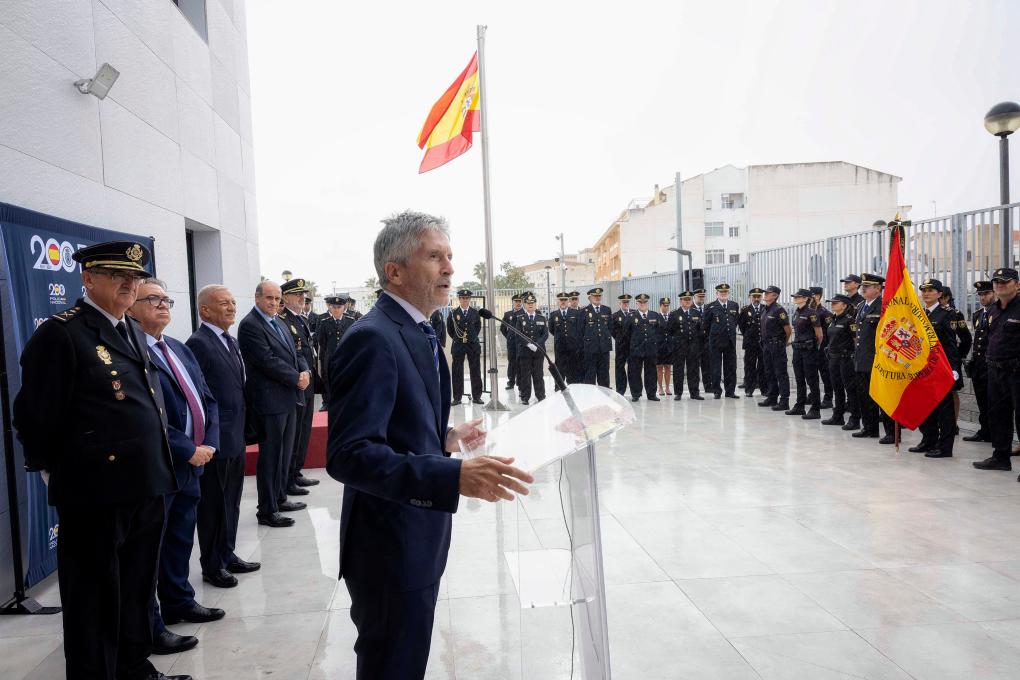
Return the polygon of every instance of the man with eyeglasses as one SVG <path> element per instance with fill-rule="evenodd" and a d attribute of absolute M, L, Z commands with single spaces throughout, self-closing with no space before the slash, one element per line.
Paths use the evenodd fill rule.
<path fill-rule="evenodd" d="M 177 490 L 164 413 L 164 401 L 158 374 L 150 367 L 144 333 L 125 313 L 136 301 L 140 280 L 148 275 L 149 249 L 132 241 L 112 241 L 79 249 L 72 257 L 81 265 L 84 296 L 72 307 L 44 322 L 28 341 L 21 356 L 22 384 L 14 403 L 14 426 L 23 445 L 26 469 L 41 472 L 48 483 L 48 499 L 60 516 L 57 558 L 63 621 L 63 646 L 68 680 L 154 680 L 166 678 L 147 660 L 153 643 L 151 620 L 160 545 L 165 515 L 164 496 Z M 176 675 L 175 680 L 190 680 L 190 676 Z"/>
<path fill-rule="evenodd" d="M 302 312 L 303 307 L 308 291 L 306 279 L 294 278 L 281 285 L 284 305 L 277 318 L 291 334 L 297 351 L 304 359 L 311 373 L 311 380 L 297 409 L 295 443 L 289 466 L 286 491 L 288 495 L 300 496 L 308 495 L 309 491 L 305 487 L 316 486 L 320 481 L 306 477 L 301 472 L 305 462 L 311 434 L 314 414 L 315 388 L 318 379 L 316 373 L 317 359 L 312 330 Z"/>
<path fill-rule="evenodd" d="M 137 299 L 128 312 L 145 333 L 146 353 L 158 375 L 164 399 L 168 438 L 178 490 L 164 496 L 166 516 L 159 560 L 159 573 L 157 583 L 158 605 L 154 605 L 153 620 L 154 654 L 173 654 L 193 648 L 199 641 L 193 636 L 182 636 L 168 630 L 165 625 L 181 622 L 205 623 L 221 619 L 225 614 L 222 609 L 204 607 L 195 601 L 195 591 L 189 582 L 190 562 L 197 523 L 197 510 L 201 493 L 200 478 L 219 447 L 218 407 L 194 355 L 184 344 L 163 332 L 170 322 L 174 300 L 167 295 L 163 281 L 149 277 L 139 285 Z"/>

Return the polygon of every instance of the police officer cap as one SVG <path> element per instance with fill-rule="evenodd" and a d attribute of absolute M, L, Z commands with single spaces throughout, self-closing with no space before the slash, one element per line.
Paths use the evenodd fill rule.
<path fill-rule="evenodd" d="M 941 293 L 943 290 L 943 286 L 942 282 L 936 279 L 929 278 L 919 285 L 919 290 L 935 290 Z"/>
<path fill-rule="evenodd" d="M 809 290 L 804 288 L 801 288 L 791 295 L 792 298 L 810 298 L 811 294 Z"/>
<path fill-rule="evenodd" d="M 324 298 L 327 305 L 341 305 L 345 304 L 345 299 L 339 296 L 328 296 Z"/>
<path fill-rule="evenodd" d="M 698 288 L 693 291 L 694 295 L 702 295 L 706 292 L 704 288 Z"/>
<path fill-rule="evenodd" d="M 282 294 L 295 293 L 307 293 L 308 291 L 305 280 L 301 278 L 296 278 L 285 282 L 280 286 Z"/>
<path fill-rule="evenodd" d="M 839 302 L 849 306 L 853 304 L 851 298 L 843 294 L 838 294 L 826 301 L 829 303 L 835 302 Z"/>
<path fill-rule="evenodd" d="M 764 291 L 768 293 L 772 293 L 777 295 L 781 294 L 782 290 L 778 286 L 770 285 Z"/>
<path fill-rule="evenodd" d="M 1017 269 L 1011 268 L 1000 268 L 993 272 L 992 281 L 995 282 L 1019 281 L 1018 273 Z"/>
<path fill-rule="evenodd" d="M 471 297 L 472 295 L 472 291 L 468 289 L 462 289 L 457 291 L 456 295 L 458 296 L 456 297 Z"/>
<path fill-rule="evenodd" d="M 855 274 L 851 274 L 840 280 L 841 283 L 845 283 L 852 282 L 860 284 L 862 281 L 861 277 Z"/>
<path fill-rule="evenodd" d="M 760 295 L 764 294 L 764 290 L 758 287 L 755 287 L 751 289 L 750 288 L 749 295 Z"/>
<path fill-rule="evenodd" d="M 727 291 L 731 290 L 729 284 L 725 283 L 721 283 L 715 286 L 715 290 L 720 291 Z"/>
<path fill-rule="evenodd" d="M 139 243 L 132 241 L 110 241 L 82 248 L 73 253 L 72 260 L 79 262 L 84 270 L 97 268 L 136 272 L 139 277 L 149 274 L 145 268 L 151 258 L 149 250 Z"/>
<path fill-rule="evenodd" d="M 809 288 L 811 295 L 823 295 L 824 292 L 822 287 L 814 286 L 813 286 Z"/>
<path fill-rule="evenodd" d="M 633 297 L 629 294 L 623 294 L 618 296 L 618 300 L 623 301 L 630 301 Z"/>
<path fill-rule="evenodd" d="M 573 299 L 577 299 L 581 296 L 579 291 L 573 291 L 571 292 L 570 293 L 570 298 Z"/>
<path fill-rule="evenodd" d="M 603 290 L 600 286 L 595 288 L 591 289 L 587 292 L 587 295 L 592 296 L 600 296 L 603 294 Z"/>
<path fill-rule="evenodd" d="M 682 300 L 688 300 L 692 298 L 694 294 L 690 291 L 686 290 L 679 293 L 678 298 Z"/>
<path fill-rule="evenodd" d="M 524 297 L 520 294 L 513 294 L 511 298 L 512 302 L 517 302 L 522 301 L 522 297 Z M 559 295 L 556 296 L 559 297 Z"/>
<path fill-rule="evenodd" d="M 524 297 L 523 301 L 527 304 L 535 304 L 536 302 L 536 298 L 534 294 L 530 293 Z"/>
<path fill-rule="evenodd" d="M 977 281 L 974 283 L 974 287 L 977 293 L 988 292 L 992 292 L 993 290 L 992 281 Z"/>
<path fill-rule="evenodd" d="M 659 303 L 661 305 L 666 304 L 666 305 L 670 304 L 670 299 L 667 297 L 662 297 L 664 298 L 660 298 Z"/>
<path fill-rule="evenodd" d="M 881 276 L 876 274 L 864 273 L 861 277 L 862 284 L 878 284 L 880 285 L 885 283 L 885 278 Z"/>
<path fill-rule="evenodd" d="M 647 294 L 643 293 L 637 295 L 634 299 L 638 301 L 639 302 L 647 302 L 650 298 L 651 297 Z"/>
<path fill-rule="evenodd" d="M 941 295 L 950 298 L 954 298 L 951 287 L 943 285 L 941 292 Z"/>
<path fill-rule="evenodd" d="M 556 295 L 557 300 L 569 300 L 569 293 L 563 292 L 561 292 Z"/>

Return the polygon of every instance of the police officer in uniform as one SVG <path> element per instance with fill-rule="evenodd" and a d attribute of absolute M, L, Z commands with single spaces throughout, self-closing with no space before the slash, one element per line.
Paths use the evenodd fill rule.
<path fill-rule="evenodd" d="M 820 409 L 833 409 L 832 392 L 832 383 L 825 352 L 828 346 L 827 328 L 833 316 L 832 312 L 824 306 L 823 296 L 824 292 L 822 287 L 813 286 L 809 288 L 812 298 L 809 302 L 814 308 L 821 324 L 822 334 L 822 340 L 819 350 L 818 371 L 822 386 L 822 399 Z"/>
<path fill-rule="evenodd" d="M 963 437 L 964 442 L 991 442 L 991 435 L 988 420 L 988 370 L 986 360 L 988 337 L 988 309 L 996 301 L 991 281 L 976 281 L 974 285 L 979 304 L 972 317 L 974 331 L 971 357 L 964 364 L 965 373 L 972 379 L 973 390 L 979 413 L 979 429 L 975 434 Z"/>
<path fill-rule="evenodd" d="M 642 293 L 635 297 L 639 309 L 632 312 L 627 324 L 626 339 L 628 343 L 628 372 L 632 401 L 636 402 L 640 399 L 643 387 L 649 401 L 660 401 L 656 394 L 656 366 L 659 348 L 660 328 L 665 325 L 665 321 L 659 313 L 648 309 L 649 295 Z"/>
<path fill-rule="evenodd" d="M 850 274 L 840 280 L 843 285 L 844 293 L 851 301 L 853 309 L 847 311 L 852 317 L 856 318 L 856 313 L 860 306 L 864 301 L 864 297 L 860 294 L 859 290 L 862 284 L 862 278 L 855 274 Z"/>
<path fill-rule="evenodd" d="M 339 344 L 345 329 L 343 322 L 345 303 L 344 297 L 336 296 L 327 296 L 325 300 L 327 307 L 327 313 L 319 320 L 318 329 L 315 335 L 315 340 L 319 362 L 319 372 L 324 386 L 322 411 L 327 409 L 330 400 L 329 387 L 329 368 L 330 360 Z"/>
<path fill-rule="evenodd" d="M 152 614 L 161 537 L 165 518 L 164 495 L 178 491 L 166 431 L 167 422 L 158 374 L 148 358 L 146 340 L 137 323 L 124 314 L 135 301 L 151 255 L 146 247 L 131 241 L 113 241 L 82 248 L 72 258 L 81 265 L 84 296 L 73 306 L 41 324 L 28 341 L 21 356 L 22 384 L 13 404 L 14 426 L 23 445 L 26 470 L 41 472 L 48 483 L 48 501 L 59 512 L 60 530 L 57 558 L 63 621 L 63 646 L 68 680 L 153 680 L 166 678 L 147 661 L 152 645 Z"/>
<path fill-rule="evenodd" d="M 612 316 L 612 333 L 615 349 L 615 380 L 616 390 L 619 394 L 624 395 L 629 385 L 627 373 L 627 368 L 629 347 L 624 339 L 627 329 L 627 322 L 631 314 L 630 303 L 632 296 L 626 293 L 618 296 L 619 309 Z"/>
<path fill-rule="evenodd" d="M 700 317 L 693 308 L 692 301 L 693 295 L 689 290 L 679 294 L 680 307 L 669 314 L 666 324 L 666 335 L 672 340 L 673 352 L 673 372 L 674 400 L 678 401 L 682 399 L 684 376 L 686 375 L 691 399 L 698 400 L 705 399 L 700 395 L 699 376 L 700 348 L 700 334 L 701 322 Z"/>
<path fill-rule="evenodd" d="M 441 309 L 436 309 L 430 316 L 429 322 L 433 329 L 436 335 L 438 343 L 441 348 L 445 349 L 447 340 L 446 325 Z"/>
<path fill-rule="evenodd" d="M 471 383 L 472 401 L 476 404 L 483 404 L 481 397 L 483 386 L 480 365 L 481 348 L 479 337 L 481 326 L 481 319 L 477 310 L 469 305 L 472 292 L 466 289 L 462 289 L 457 292 L 459 305 L 453 309 L 447 319 L 447 329 L 451 342 L 452 368 L 451 372 L 452 388 L 452 405 L 461 405 L 464 386 L 464 360 L 468 362 Z"/>
<path fill-rule="evenodd" d="M 950 325 L 955 331 L 958 342 L 958 354 L 961 362 L 969 353 L 973 342 L 973 338 L 967 323 L 965 315 L 955 307 L 955 301 L 950 287 L 943 285 L 939 298 L 940 304 L 950 311 Z M 958 368 L 958 377 L 952 389 L 952 394 L 954 409 L 954 423 L 959 420 L 960 404 L 960 392 L 964 386 L 962 366 Z M 959 431 L 958 424 L 954 428 L 954 433 L 958 435 Z"/>
<path fill-rule="evenodd" d="M 853 357 L 854 344 L 853 315 L 853 304 L 850 297 L 840 293 L 828 300 L 834 314 L 830 317 L 825 334 L 828 340 L 828 347 L 822 359 L 828 363 L 834 398 L 833 412 L 830 418 L 822 421 L 822 425 L 841 425 L 843 430 L 857 430 L 860 426 L 860 411 L 854 374 Z M 843 416 L 849 412 L 849 418 L 846 422 Z"/>
<path fill-rule="evenodd" d="M 704 393 L 713 392 L 711 380 L 711 365 L 709 349 L 708 337 L 704 323 L 705 311 L 705 303 L 706 291 L 702 288 L 698 288 L 693 291 L 694 295 L 693 308 L 701 320 L 702 324 L 699 330 L 700 335 L 699 342 L 700 351 L 699 364 L 699 379 L 702 385 Z"/>
<path fill-rule="evenodd" d="M 670 300 L 667 296 L 659 299 L 659 314 L 662 318 L 662 322 L 659 326 L 659 349 L 656 364 L 658 396 L 672 395 L 672 365 L 673 343 L 672 339 L 666 335 L 666 321 L 670 314 Z"/>
<path fill-rule="evenodd" d="M 540 312 L 536 311 L 536 298 L 533 293 L 528 293 L 524 298 L 524 310 L 517 318 L 517 329 L 531 340 L 526 343 L 521 337 L 518 349 L 518 374 L 519 391 L 522 404 L 528 404 L 533 390 L 539 402 L 544 400 L 546 395 L 545 390 L 543 364 L 544 359 L 541 350 L 544 350 L 549 331 L 547 320 Z"/>
<path fill-rule="evenodd" d="M 940 303 L 939 298 L 944 289 L 940 280 L 928 278 L 919 287 L 923 303 L 930 323 L 954 373 L 954 377 L 958 377 L 961 369 L 956 330 L 956 318 L 954 312 Z M 923 439 L 915 446 L 908 448 L 910 452 L 919 452 L 930 458 L 952 457 L 956 423 L 953 405 L 952 389 L 950 389 L 922 423 L 919 428 Z"/>
<path fill-rule="evenodd" d="M 612 313 L 610 308 L 601 304 L 603 288 L 598 287 L 588 290 L 589 305 L 580 310 L 581 314 L 579 319 L 584 357 L 584 382 L 588 384 L 597 384 L 604 387 L 609 387 L 609 354 L 612 347 L 611 325 Z"/>
<path fill-rule="evenodd" d="M 721 398 L 723 385 L 726 397 L 736 399 L 740 398 L 735 394 L 736 380 L 736 334 L 739 305 L 735 302 L 728 299 L 730 287 L 726 282 L 716 286 L 717 298 L 714 302 L 706 306 L 702 323 L 705 329 L 705 335 L 708 339 L 711 368 L 711 387 L 716 399 Z"/>
<path fill-rule="evenodd" d="M 517 344 L 517 338 L 508 328 L 508 326 L 515 326 L 517 314 L 521 311 L 523 303 L 522 294 L 515 294 L 511 297 L 512 303 L 512 308 L 504 313 L 502 318 L 503 324 L 500 325 L 500 332 L 505 338 L 507 349 L 507 382 L 505 388 L 509 390 L 513 389 L 516 383 L 518 363 Z"/>
<path fill-rule="evenodd" d="M 863 300 L 856 310 L 856 318 L 853 325 L 855 334 L 854 364 L 858 395 L 861 411 L 862 430 L 851 434 L 856 438 L 864 438 L 879 437 L 879 421 L 881 420 L 885 433 L 878 442 L 889 444 L 894 443 L 893 426 L 892 420 L 881 410 L 870 394 L 870 380 L 875 352 L 875 338 L 882 311 L 882 288 L 886 279 L 878 274 L 861 274 Z"/>
<path fill-rule="evenodd" d="M 313 299 L 310 295 L 306 295 L 302 314 L 313 336 L 317 329 L 320 316 L 313 311 Z"/>
<path fill-rule="evenodd" d="M 819 377 L 818 372 L 819 348 L 822 338 L 821 322 L 814 307 L 810 304 L 811 294 L 808 289 L 800 289 L 791 296 L 797 307 L 791 318 L 791 324 L 793 328 L 793 365 L 797 394 L 795 405 L 786 411 L 786 415 L 799 415 L 806 419 L 819 419 Z M 805 413 L 805 405 L 809 405 L 809 410 Z"/>
<path fill-rule="evenodd" d="M 283 283 L 281 289 L 284 304 L 277 316 L 279 324 L 291 333 L 296 351 L 302 357 L 312 373 L 309 385 L 305 388 L 303 401 L 297 408 L 294 446 L 289 465 L 286 494 L 295 496 L 308 495 L 309 491 L 305 487 L 317 485 L 320 480 L 304 477 L 301 471 L 304 465 L 311 434 L 314 411 L 317 357 L 311 330 L 301 312 L 305 296 L 308 291 L 305 280 L 301 278 L 295 278 Z M 294 502 L 298 506 L 303 509 L 304 503 Z"/>
<path fill-rule="evenodd" d="M 764 362 L 762 357 L 761 328 L 761 318 L 764 308 L 762 301 L 764 290 L 755 286 L 749 292 L 749 304 L 739 311 L 738 324 L 742 337 L 742 348 L 744 352 L 743 364 L 744 368 L 743 388 L 747 397 L 751 397 L 756 387 L 764 394 L 766 387 Z"/>
<path fill-rule="evenodd" d="M 786 347 L 789 343 L 792 332 L 788 316 L 783 306 L 777 302 L 782 290 L 773 284 L 765 288 L 764 299 L 766 305 L 761 316 L 761 335 L 767 387 L 764 393 L 765 399 L 757 403 L 761 407 L 770 407 L 774 411 L 786 411 L 789 407 L 790 386 L 787 366 Z"/>
<path fill-rule="evenodd" d="M 1020 415 L 1020 303 L 1018 270 L 1011 268 L 1000 268 L 993 273 L 992 280 L 994 293 L 997 299 L 988 309 L 988 340 L 986 361 L 988 368 L 988 421 L 990 425 L 993 449 L 992 456 L 983 461 L 973 463 L 975 468 L 990 470 L 1012 470 L 1010 459 L 1014 424 Z"/>
<path fill-rule="evenodd" d="M 576 312 L 576 330 L 578 341 L 577 349 L 575 350 L 572 364 L 573 376 L 564 376 L 571 383 L 583 383 L 585 380 L 585 368 L 583 344 L 583 340 L 584 328 L 582 322 L 582 315 L 579 305 L 580 291 L 571 291 L 569 294 L 568 308 Z"/>
<path fill-rule="evenodd" d="M 548 323 L 549 334 L 553 336 L 556 365 L 564 379 L 573 378 L 576 373 L 576 362 L 577 352 L 580 342 L 577 310 L 569 309 L 569 293 L 563 292 L 557 294 L 559 309 L 550 313 Z"/>

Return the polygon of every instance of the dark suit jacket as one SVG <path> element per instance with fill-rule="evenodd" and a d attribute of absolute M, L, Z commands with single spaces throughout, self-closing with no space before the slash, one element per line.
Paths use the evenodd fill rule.
<path fill-rule="evenodd" d="M 167 433 L 179 492 L 194 496 L 200 495 L 199 478 L 204 468 L 187 463 L 195 453 L 196 444 L 185 432 L 188 406 L 184 393 L 168 365 L 165 356 L 156 348 L 148 348 L 150 360 L 157 369 L 165 404 L 167 423 Z M 164 335 L 163 339 L 171 351 L 178 358 L 194 384 L 205 415 L 205 431 L 202 444 L 219 449 L 219 431 L 217 403 L 192 352 L 182 342 Z"/>
<path fill-rule="evenodd" d="M 228 459 L 243 455 L 245 448 L 244 436 L 245 414 L 244 383 L 243 370 L 223 344 L 216 333 L 203 324 L 186 342 L 187 347 L 192 351 L 216 401 L 219 419 L 219 447 L 216 453 L 216 459 Z"/>
<path fill-rule="evenodd" d="M 247 379 L 245 387 L 249 405 L 260 415 L 282 414 L 304 403 L 302 390 L 298 389 L 297 382 L 301 372 L 309 369 L 303 357 L 297 353 L 289 330 L 282 323 L 283 338 L 272 329 L 257 309 L 253 308 L 240 323 L 238 329 L 238 341 L 244 362 Z"/>
<path fill-rule="evenodd" d="M 451 387 L 445 356 L 440 351 L 438 379 L 429 341 L 398 302 L 383 293 L 373 309 L 346 333 L 337 352 L 333 355 L 329 371 L 331 400 L 329 407 L 327 470 L 331 476 L 345 484 L 340 527 L 340 575 L 357 583 L 406 591 L 422 588 L 439 581 L 445 568 L 451 535 L 451 514 L 458 509 L 460 461 L 446 457 L 443 450 L 448 427 Z"/>

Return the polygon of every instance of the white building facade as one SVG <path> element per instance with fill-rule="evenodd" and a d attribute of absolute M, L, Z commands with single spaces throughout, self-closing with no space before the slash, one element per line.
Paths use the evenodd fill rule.
<path fill-rule="evenodd" d="M 579 259 L 580 255 L 568 254 L 562 265 L 554 259 L 536 261 L 523 267 L 524 273 L 529 283 L 529 288 L 536 296 L 538 305 L 545 307 L 548 300 L 552 306 L 556 306 L 556 295 L 560 292 L 578 291 L 584 294 L 580 287 L 591 284 L 595 279 L 595 268 L 593 264 Z M 561 269 L 565 282 L 561 287 Z"/>
<path fill-rule="evenodd" d="M 177 303 L 169 333 L 185 339 L 191 333 L 194 295 L 204 284 L 223 283 L 237 296 L 240 316 L 250 308 L 259 278 L 259 253 L 255 195 L 254 160 L 244 0 L 5 0 L 0 6 L 0 80 L 5 88 L 0 110 L 0 201 L 93 226 L 155 237 L 155 268 Z M 77 92 L 74 81 L 92 78 L 104 62 L 121 72 L 105 100 Z"/>

